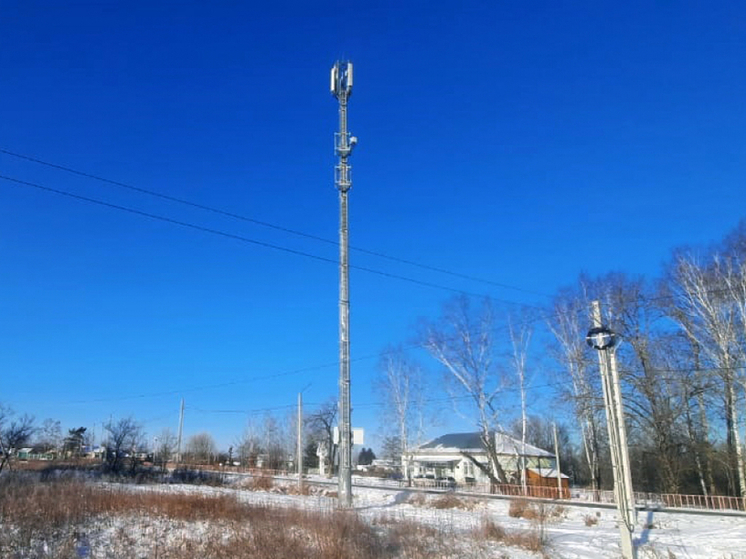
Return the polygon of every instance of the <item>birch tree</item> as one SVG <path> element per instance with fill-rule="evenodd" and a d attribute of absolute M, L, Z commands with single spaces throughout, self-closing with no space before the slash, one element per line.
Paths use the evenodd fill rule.
<path fill-rule="evenodd" d="M 739 367 L 743 365 L 743 346 L 740 338 L 741 332 L 739 310 L 729 295 L 728 278 L 732 271 L 732 265 L 719 254 L 715 254 L 706 266 L 700 264 L 691 252 L 676 255 L 671 276 L 671 290 L 679 313 L 673 317 L 702 350 L 713 364 L 715 371 L 721 382 L 726 421 L 726 437 L 730 458 L 730 469 L 735 472 L 739 494 L 746 497 L 746 480 L 744 476 L 744 461 L 739 432 L 739 416 L 737 406 L 737 383 Z"/>
<path fill-rule="evenodd" d="M 662 320 L 664 314 L 649 283 L 640 277 L 634 278 L 618 273 L 603 276 L 592 286 L 605 302 L 609 326 L 619 335 L 621 342 L 617 355 L 621 365 L 620 377 L 625 388 L 624 404 L 629 428 L 639 429 L 643 438 L 652 443 L 654 464 L 645 480 L 650 490 L 660 486 L 666 493 L 678 493 L 680 488 L 683 459 L 682 450 L 685 437 L 683 430 L 682 375 L 666 367 L 671 340 L 670 334 L 664 327 Z"/>
<path fill-rule="evenodd" d="M 524 495 L 527 491 L 526 456 L 527 432 L 527 420 L 526 379 L 526 367 L 529 345 L 532 333 L 532 330 L 527 322 L 523 321 L 519 326 L 515 326 L 512 317 L 509 321 L 509 330 L 512 349 L 511 359 L 513 369 L 516 374 L 519 387 L 521 402 L 521 480 Z"/>
<path fill-rule="evenodd" d="M 583 293 L 566 289 L 555 298 L 552 315 L 547 324 L 557 343 L 554 353 L 559 363 L 563 365 L 570 381 L 570 400 L 581 430 L 583 454 L 590 476 L 591 488 L 598 491 L 601 487 L 601 444 L 602 430 L 600 422 L 601 403 L 602 399 L 598 373 L 594 369 L 585 341 L 588 326 L 586 317 L 590 303 Z"/>
<path fill-rule="evenodd" d="M 397 460 L 404 460 L 406 468 L 406 456 L 413 443 L 421 443 L 424 411 L 423 407 L 424 381 L 421 367 L 407 356 L 401 348 L 390 348 L 383 353 L 379 364 L 378 375 L 374 382 L 374 390 L 380 394 L 383 400 L 383 407 L 381 418 L 384 433 L 390 437 L 392 430 L 398 443 Z"/>
<path fill-rule="evenodd" d="M 454 388 L 454 395 L 461 396 L 468 401 L 476 412 L 476 425 L 479 430 L 481 441 L 487 453 L 489 464 L 484 465 L 466 452 L 465 455 L 478 468 L 488 476 L 493 483 L 507 483 L 507 477 L 497 456 L 495 433 L 499 430 L 501 415 L 499 396 L 504 388 L 503 379 L 494 361 L 494 343 L 495 317 L 489 300 L 485 299 L 477 310 L 471 309 L 469 299 L 463 296 L 446 303 L 441 318 L 435 323 L 423 322 L 421 334 L 422 345 L 445 369 L 447 382 Z"/>

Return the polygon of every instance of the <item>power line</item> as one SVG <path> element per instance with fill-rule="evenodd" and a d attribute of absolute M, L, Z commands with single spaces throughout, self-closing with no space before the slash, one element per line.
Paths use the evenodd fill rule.
<path fill-rule="evenodd" d="M 77 194 L 67 191 L 22 180 L 4 175 L 0 175 L 1 179 L 26 187 L 30 187 L 64 196 L 81 201 L 121 211 L 199 231 L 287 253 L 337 265 L 337 260 L 282 246 L 223 231 L 168 217 Z M 481 298 L 483 294 L 471 292 L 384 271 L 357 265 L 350 265 L 349 268 L 392 279 L 396 279 L 418 285 Z M 542 308 L 532 305 L 493 297 L 492 300 L 505 304 L 534 308 Z"/>
<path fill-rule="evenodd" d="M 67 166 L 52 163 L 36 158 L 0 148 L 0 153 L 101 182 L 161 199 L 217 214 L 297 236 L 331 245 L 338 246 L 340 242 L 300 231 L 207 205 L 121 182 L 71 168 Z M 354 251 L 426 270 L 502 288 L 539 296 L 550 297 L 550 295 L 503 283 L 410 260 L 390 255 L 377 251 L 354 246 L 348 247 Z"/>

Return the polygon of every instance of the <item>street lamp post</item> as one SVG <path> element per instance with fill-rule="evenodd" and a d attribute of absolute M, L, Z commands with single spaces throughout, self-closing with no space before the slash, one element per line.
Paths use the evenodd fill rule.
<path fill-rule="evenodd" d="M 615 499 L 620 517 L 621 550 L 624 559 L 636 559 L 636 552 L 632 538 L 636 519 L 627 441 L 616 356 L 617 340 L 616 334 L 608 328 L 602 325 L 600 301 L 592 301 L 592 314 L 593 326 L 585 337 L 588 345 L 598 351 L 600 372 L 601 374 L 609 437 L 614 484 Z"/>

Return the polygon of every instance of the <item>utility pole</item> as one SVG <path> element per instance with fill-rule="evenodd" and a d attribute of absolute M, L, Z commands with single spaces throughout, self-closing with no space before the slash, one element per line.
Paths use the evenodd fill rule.
<path fill-rule="evenodd" d="M 635 509 L 625 425 L 616 356 L 617 338 L 613 331 L 602 325 L 602 316 L 600 304 L 597 300 L 592 302 L 592 318 L 593 326 L 585 338 L 589 345 L 598 351 L 609 437 L 614 484 L 615 498 L 620 518 L 621 550 L 624 559 L 636 559 L 636 551 L 632 538 L 636 520 L 636 513 Z"/>
<path fill-rule="evenodd" d="M 560 460 L 558 440 L 557 433 L 556 423 L 553 421 L 553 433 L 555 453 L 556 462 L 555 465 L 557 482 L 558 490 L 558 499 L 562 499 L 563 495 L 561 477 Z"/>
<path fill-rule="evenodd" d="M 300 493 L 302 494 L 303 481 L 302 477 L 303 473 L 303 454 L 302 431 L 302 423 L 303 419 L 302 406 L 302 392 L 298 392 L 297 428 L 297 453 L 298 475 L 298 488 Z"/>
<path fill-rule="evenodd" d="M 178 431 L 177 442 L 177 463 L 181 463 L 182 454 L 181 453 L 181 448 L 183 427 L 184 409 L 184 400 L 182 397 L 180 408 L 180 414 Z"/>
<path fill-rule="evenodd" d="M 357 142 L 357 138 L 351 137 L 347 129 L 347 104 L 352 91 L 353 77 L 353 67 L 350 61 L 337 61 L 331 70 L 330 90 L 339 102 L 339 132 L 335 133 L 335 153 L 339 158 L 339 162 L 335 169 L 335 183 L 339 193 L 340 214 L 339 219 L 340 274 L 339 279 L 339 397 L 340 435 L 338 489 L 339 506 L 349 508 L 352 504 L 352 483 L 351 476 L 352 454 L 352 443 L 350 391 L 350 345 L 349 324 L 350 306 L 349 297 L 348 218 L 348 192 L 351 187 L 351 168 L 348 164 L 348 159 L 354 146 Z"/>

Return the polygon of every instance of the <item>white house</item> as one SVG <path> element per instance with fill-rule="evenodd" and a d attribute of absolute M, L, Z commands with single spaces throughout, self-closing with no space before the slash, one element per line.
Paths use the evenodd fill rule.
<path fill-rule="evenodd" d="M 423 444 L 403 456 L 404 476 L 416 478 L 446 479 L 450 478 L 457 483 L 487 483 L 490 479 L 464 453 L 473 456 L 478 462 L 487 466 L 489 462 L 486 451 L 482 443 L 479 432 L 446 434 Z M 529 444 L 523 445 L 521 441 L 502 433 L 494 433 L 499 463 L 511 481 L 518 481 L 525 456 L 525 468 L 540 471 L 548 471 L 556 466 L 555 454 Z"/>

